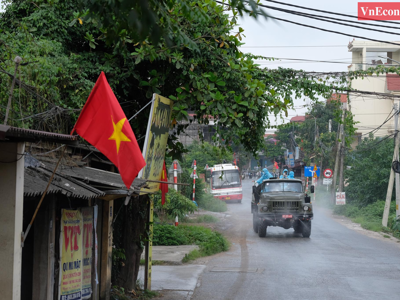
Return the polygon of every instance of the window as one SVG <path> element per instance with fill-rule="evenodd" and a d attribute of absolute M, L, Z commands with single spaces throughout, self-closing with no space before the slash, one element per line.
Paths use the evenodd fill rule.
<path fill-rule="evenodd" d="M 239 187 L 241 186 L 241 182 L 239 172 L 238 170 L 229 170 L 225 171 L 217 171 L 212 173 L 212 185 L 213 189 L 220 188 L 224 188 Z"/>
<path fill-rule="evenodd" d="M 277 182 L 272 181 L 268 182 L 263 182 L 264 186 L 262 189 L 262 193 L 275 192 L 292 192 L 301 193 L 302 191 L 302 184 L 299 182 Z"/>

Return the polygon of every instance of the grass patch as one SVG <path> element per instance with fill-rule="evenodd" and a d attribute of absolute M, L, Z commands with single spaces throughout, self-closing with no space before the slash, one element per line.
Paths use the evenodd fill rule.
<path fill-rule="evenodd" d="M 227 211 L 227 205 L 225 202 L 215 198 L 210 194 L 206 193 L 204 193 L 201 197 L 201 198 L 197 200 L 199 207 L 205 210 L 216 212 L 223 212 Z"/>
<path fill-rule="evenodd" d="M 154 298 L 159 296 L 158 292 L 146 290 L 142 290 L 138 288 L 135 292 L 135 293 L 125 291 L 123 287 L 113 286 L 110 293 L 110 299 L 113 300 L 134 300 L 132 299 L 139 300 L 146 300 Z"/>
<path fill-rule="evenodd" d="M 195 249 L 191 251 L 187 254 L 185 256 L 182 260 L 183 263 L 185 263 L 199 258 L 203 256 L 199 250 Z"/>
<path fill-rule="evenodd" d="M 193 251 L 186 256 L 188 256 L 187 261 L 198 258 L 199 257 L 212 255 L 229 249 L 229 243 L 223 235 L 216 231 L 200 226 L 185 226 L 187 225 L 176 226 L 155 224 L 154 227 L 153 246 L 164 245 L 168 246 L 173 245 L 192 245 L 194 244 L 199 246 L 199 250 L 195 250 L 199 253 Z"/>
<path fill-rule="evenodd" d="M 190 219 L 188 218 L 186 218 L 184 222 L 187 223 L 215 223 L 219 221 L 220 220 L 216 217 L 211 215 L 199 215 L 198 217 Z"/>
<path fill-rule="evenodd" d="M 354 222 L 360 224 L 362 228 L 373 231 L 378 232 L 382 231 L 388 233 L 393 233 L 398 236 L 399 235 L 398 230 L 395 229 L 395 203 L 392 201 L 389 214 L 388 224 L 388 228 L 382 226 L 382 219 L 385 203 L 385 201 L 377 201 L 373 203 L 366 206 L 358 206 L 354 204 L 350 204 L 335 206 L 333 210 L 335 214 L 342 215 L 350 218 Z"/>
<path fill-rule="evenodd" d="M 155 265 L 165 265 L 165 262 L 163 261 L 153 260 L 152 263 L 153 267 Z M 140 261 L 140 265 L 145 265 L 145 259 L 141 259 Z"/>
<path fill-rule="evenodd" d="M 384 238 L 390 238 L 390 236 L 388 235 L 383 235 Z"/>

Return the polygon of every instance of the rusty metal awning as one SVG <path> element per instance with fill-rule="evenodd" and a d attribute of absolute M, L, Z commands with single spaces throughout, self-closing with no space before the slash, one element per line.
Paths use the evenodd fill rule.
<path fill-rule="evenodd" d="M 13 141 L 32 141 L 30 142 L 44 141 L 67 144 L 76 144 L 78 141 L 78 135 L 71 135 L 61 134 L 43 131 L 28 129 L 21 128 L 4 125 L 0 125 L 0 140 Z"/>

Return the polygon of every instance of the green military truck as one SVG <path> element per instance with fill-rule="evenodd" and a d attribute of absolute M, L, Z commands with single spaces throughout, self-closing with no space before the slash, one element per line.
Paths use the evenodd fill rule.
<path fill-rule="evenodd" d="M 311 221 L 313 218 L 313 209 L 310 196 L 304 193 L 301 180 L 295 179 L 269 179 L 263 181 L 259 186 L 253 186 L 253 193 L 251 205 L 251 209 L 253 216 L 253 229 L 261 238 L 266 236 L 268 226 L 278 226 L 286 229 L 293 228 L 295 233 L 301 233 L 303 237 L 309 238 L 311 234 Z M 314 193 L 314 186 L 311 186 L 311 193 Z"/>

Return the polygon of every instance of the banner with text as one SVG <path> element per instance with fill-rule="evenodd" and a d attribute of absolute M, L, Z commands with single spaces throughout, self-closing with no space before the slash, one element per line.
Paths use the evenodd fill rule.
<path fill-rule="evenodd" d="M 59 300 L 82 300 L 82 242 L 83 226 L 83 218 L 80 210 L 72 210 L 62 209 L 61 216 L 61 222 L 60 226 L 61 230 L 60 239 L 60 266 L 59 289 Z"/>
<path fill-rule="evenodd" d="M 91 283 L 92 279 L 91 275 L 92 271 L 92 264 L 93 230 L 93 217 L 94 219 L 93 211 L 93 207 L 86 207 L 81 209 L 82 213 L 83 221 L 83 264 L 82 287 L 82 299 L 89 299 L 92 293 L 92 288 Z"/>
<path fill-rule="evenodd" d="M 154 93 L 153 97 L 153 101 L 148 122 L 146 136 L 142 154 L 146 161 L 146 165 L 140 172 L 138 177 L 150 180 L 160 181 L 161 177 L 169 133 L 171 122 L 171 117 L 173 102 L 169 99 Z M 147 185 L 146 193 L 151 193 L 159 190 L 160 183 L 152 182 L 148 182 Z"/>

